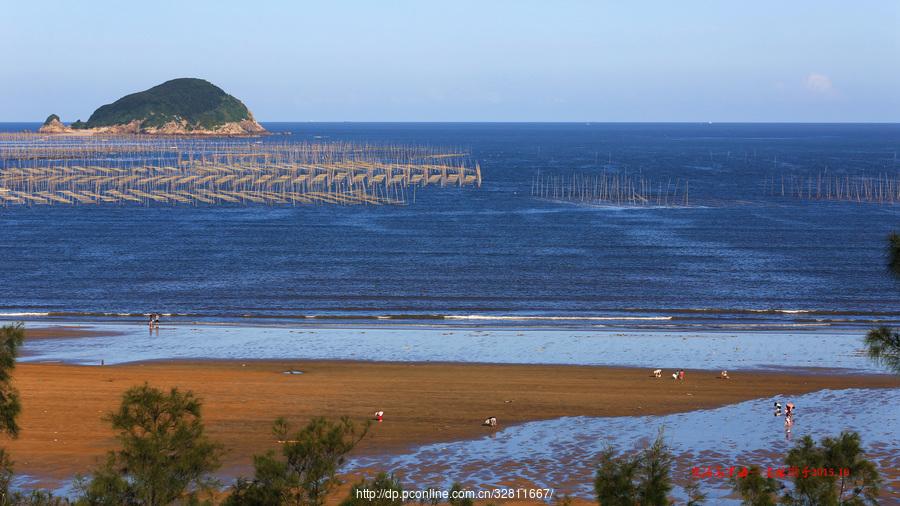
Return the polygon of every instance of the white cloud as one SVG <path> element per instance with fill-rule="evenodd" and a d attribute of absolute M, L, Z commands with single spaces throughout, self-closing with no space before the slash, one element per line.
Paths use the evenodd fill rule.
<path fill-rule="evenodd" d="M 828 76 L 817 73 L 810 73 L 805 77 L 804 82 L 806 88 L 813 93 L 821 95 L 833 95 L 835 91 L 832 81 Z"/>

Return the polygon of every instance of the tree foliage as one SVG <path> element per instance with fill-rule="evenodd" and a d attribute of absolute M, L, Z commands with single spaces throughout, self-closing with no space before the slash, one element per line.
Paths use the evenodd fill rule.
<path fill-rule="evenodd" d="M 20 323 L 5 325 L 0 329 L 0 431 L 13 438 L 17 438 L 19 431 L 19 426 L 16 419 L 21 410 L 21 406 L 18 392 L 11 383 L 11 373 L 15 366 L 15 361 L 24 338 L 24 326 Z M 13 464 L 5 449 L 0 448 L 0 505 L 14 504 L 9 488 L 13 477 Z"/>
<path fill-rule="evenodd" d="M 21 410 L 21 405 L 18 391 L 12 384 L 12 373 L 18 353 L 24 339 L 24 325 L 19 323 L 2 326 L 0 330 L 0 432 L 4 432 L 12 438 L 17 438 L 19 431 L 19 426 L 16 420 Z"/>
<path fill-rule="evenodd" d="M 869 331 L 866 336 L 865 341 L 869 357 L 878 363 L 890 369 L 897 374 L 900 374 L 900 332 L 887 327 L 879 327 Z"/>
<path fill-rule="evenodd" d="M 764 476 L 758 464 L 750 467 L 747 475 L 743 477 L 736 476 L 731 479 L 733 489 L 742 499 L 743 506 L 775 506 L 777 503 L 777 495 L 780 488 L 779 483 L 773 478 Z"/>
<path fill-rule="evenodd" d="M 685 486 L 685 492 L 687 499 L 686 506 L 701 506 L 706 500 L 707 496 L 701 490 L 698 482 L 692 481 Z"/>
<path fill-rule="evenodd" d="M 464 490 L 462 484 L 458 482 L 454 482 L 451 487 L 450 491 L 450 497 L 448 500 L 448 504 L 451 506 L 474 506 L 474 500 L 468 497 L 465 497 L 460 493 Z"/>
<path fill-rule="evenodd" d="M 12 385 L 12 373 L 19 350 L 24 340 L 25 333 L 24 324 L 19 323 L 0 326 L 0 431 L 13 438 L 18 437 L 20 429 L 16 419 L 22 409 L 18 392 Z M 14 477 L 13 462 L 5 449 L 0 448 L 0 506 L 56 506 L 68 504 L 67 499 L 54 497 L 50 492 L 39 490 L 27 491 L 11 491 L 10 486 Z"/>
<path fill-rule="evenodd" d="M 272 451 L 254 457 L 254 476 L 252 480 L 241 478 L 233 487 L 225 505 L 323 505 L 327 495 L 338 482 L 335 476 L 346 456 L 368 432 L 369 424 L 359 425 L 346 416 L 337 421 L 330 421 L 324 418 L 315 418 L 295 433 L 284 419 L 276 420 L 273 431 L 278 440 L 282 442 L 281 456 Z"/>
<path fill-rule="evenodd" d="M 403 489 L 400 480 L 393 475 L 382 472 L 370 480 L 363 479 L 352 487 L 347 499 L 341 502 L 341 506 L 401 506 L 403 503 L 401 496 Z M 375 492 L 375 498 L 368 498 L 361 495 L 365 492 Z"/>
<path fill-rule="evenodd" d="M 247 107 L 237 99 L 205 80 L 193 78 L 181 78 L 168 81 L 147 90 L 127 95 L 110 104 L 99 107 L 82 126 L 89 128 L 125 124 L 136 120 L 141 122 L 143 127 L 159 127 L 168 122 L 183 120 L 187 122 L 189 127 L 212 128 L 230 122 L 237 122 L 251 118 Z"/>
<path fill-rule="evenodd" d="M 652 444 L 637 454 L 617 456 L 615 449 L 607 448 L 600 454 L 600 462 L 595 481 L 595 490 L 599 503 L 604 506 L 633 506 L 637 504 L 644 506 L 660 506 L 669 504 L 668 495 L 672 489 L 671 468 L 674 458 L 665 443 L 662 430 Z"/>
<path fill-rule="evenodd" d="M 896 374 L 900 374 L 900 333 L 887 327 L 879 327 L 869 331 L 865 339 L 869 357 L 878 363 L 889 368 Z M 890 274 L 900 280 L 900 234 L 895 232 L 888 235 L 887 256 L 887 268 Z"/>
<path fill-rule="evenodd" d="M 2 450 L 0 450 L 0 467 L 2 467 L 0 474 L 1 485 L 4 492 L 0 493 L 0 506 L 67 506 L 71 504 L 66 498 L 54 496 L 51 492 L 43 490 L 19 491 L 10 491 L 8 490 L 12 476 L 11 462 Z"/>
<path fill-rule="evenodd" d="M 794 480 L 794 489 L 786 493 L 783 498 L 784 503 L 797 506 L 858 506 L 877 503 L 881 480 L 874 464 L 865 458 L 859 434 L 843 432 L 836 438 L 826 438 L 822 440 L 821 445 L 817 445 L 810 436 L 804 436 L 789 452 L 786 459 L 787 465 L 798 469 L 800 473 Z M 849 470 L 849 476 L 837 476 L 838 472 L 843 469 Z M 805 472 L 824 469 L 824 473 L 814 472 L 804 477 Z"/>
<path fill-rule="evenodd" d="M 892 370 L 896 374 L 900 374 L 900 332 L 886 327 L 879 327 L 868 332 L 865 342 L 870 358 L 876 362 Z M 900 233 L 894 232 L 888 236 L 887 259 L 888 272 L 900 280 Z"/>
<path fill-rule="evenodd" d="M 887 267 L 890 273 L 894 276 L 900 278 L 900 233 L 894 232 L 888 235 Z"/>
<path fill-rule="evenodd" d="M 207 491 L 215 483 L 209 474 L 219 467 L 220 446 L 206 437 L 201 415 L 201 402 L 190 391 L 182 392 L 175 388 L 165 392 L 145 384 L 127 390 L 117 411 L 106 417 L 117 432 L 121 448 L 108 454 L 105 463 L 98 468 L 88 480 L 84 480 L 78 485 L 82 492 L 80 504 L 103 506 L 121 505 L 156 506 L 177 502 L 192 504 L 197 502 L 200 492 Z"/>
<path fill-rule="evenodd" d="M 10 486 L 14 476 L 13 469 L 13 463 L 4 449 L 0 449 L 0 506 L 8 506 L 14 504 L 16 504 L 10 500 Z"/>
<path fill-rule="evenodd" d="M 636 474 L 637 476 L 638 458 L 619 456 L 614 448 L 608 447 L 601 452 L 599 466 L 595 481 L 595 490 L 599 503 L 604 506 L 633 506 L 637 495 Z"/>

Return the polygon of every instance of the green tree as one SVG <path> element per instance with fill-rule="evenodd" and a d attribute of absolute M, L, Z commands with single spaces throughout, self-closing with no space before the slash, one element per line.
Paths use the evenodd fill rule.
<path fill-rule="evenodd" d="M 206 436 L 201 414 L 201 403 L 192 392 L 182 392 L 175 388 L 165 392 L 145 384 L 131 388 L 124 393 L 120 407 L 106 418 L 117 432 L 121 449 L 109 452 L 105 463 L 98 468 L 88 480 L 83 480 L 78 484 L 82 494 L 79 504 L 102 506 L 122 505 L 157 506 L 175 503 L 197 504 L 201 493 L 207 491 L 216 483 L 209 475 L 219 467 L 221 447 Z"/>
<path fill-rule="evenodd" d="M 900 374 L 900 332 L 895 331 L 887 327 L 879 327 L 869 331 L 866 336 L 865 340 L 868 356 L 877 363 L 882 365 L 890 369 L 897 374 Z"/>
<path fill-rule="evenodd" d="M 43 490 L 33 490 L 29 492 L 15 492 L 3 505 L 16 506 L 68 506 L 71 504 L 66 498 L 56 497 L 50 492 Z"/>
<path fill-rule="evenodd" d="M 888 248 L 887 257 L 888 255 L 887 263 L 889 272 L 894 276 L 900 278 L 900 233 L 894 232 L 888 235 Z"/>
<path fill-rule="evenodd" d="M 13 463 L 4 449 L 0 449 L 0 506 L 8 506 L 15 504 L 11 497 L 10 486 L 14 476 L 13 467 Z"/>
<path fill-rule="evenodd" d="M 896 374 L 900 374 L 900 333 L 886 327 L 879 327 L 868 332 L 865 341 L 868 350 L 868 354 L 875 362 L 887 367 Z M 889 272 L 900 280 L 900 234 L 895 232 L 888 235 L 887 266 Z"/>
<path fill-rule="evenodd" d="M 871 504 L 878 504 L 877 497 L 879 493 L 881 480 L 874 464 L 865 458 L 859 434 L 842 432 L 838 438 L 823 438 L 821 445 L 817 445 L 810 436 L 805 436 L 789 451 L 786 460 L 787 465 L 799 469 L 799 474 L 794 479 L 794 490 L 787 492 L 783 498 L 784 503 L 792 505 L 851 506 Z M 804 473 L 814 470 L 824 470 L 824 473 L 817 472 L 804 477 Z M 849 476 L 839 476 L 841 470 L 849 470 Z"/>
<path fill-rule="evenodd" d="M 0 432 L 4 432 L 12 438 L 16 438 L 19 433 L 19 426 L 16 419 L 21 411 L 21 405 L 18 392 L 12 384 L 12 372 L 15 367 L 15 362 L 24 339 L 24 325 L 20 323 L 5 325 L 0 329 Z"/>
<path fill-rule="evenodd" d="M 665 443 L 661 429 L 656 440 L 642 453 L 638 470 L 638 476 L 640 483 L 638 490 L 638 496 L 640 504 L 648 506 L 669 504 L 667 496 L 672 489 L 672 484 L 670 474 L 674 459 L 669 449 Z"/>
<path fill-rule="evenodd" d="M 841 504 L 877 504 L 877 499 L 880 489 L 881 479 L 874 463 L 866 458 L 859 434 L 854 432 L 843 432 L 836 438 L 825 438 L 822 443 L 825 454 L 825 462 L 836 469 L 844 469 L 849 471 L 849 475 L 840 477 L 836 479 L 837 496 Z"/>
<path fill-rule="evenodd" d="M 448 504 L 451 506 L 473 506 L 474 502 L 472 498 L 466 497 L 460 497 L 461 493 L 464 489 L 461 483 L 457 482 L 454 482 L 451 487 L 450 491 L 450 497 L 448 500 Z"/>
<path fill-rule="evenodd" d="M 573 506 L 574 502 L 573 498 L 569 494 L 565 494 L 554 498 L 554 506 Z"/>
<path fill-rule="evenodd" d="M 777 494 L 780 488 L 778 483 L 775 479 L 763 475 L 763 474 L 758 464 L 750 467 L 748 474 L 744 477 L 734 476 L 731 480 L 734 491 L 740 495 L 743 506 L 775 506 L 777 503 Z"/>
<path fill-rule="evenodd" d="M 603 506 L 633 506 L 637 504 L 644 506 L 660 506 L 669 504 L 668 495 L 672 489 L 671 472 L 673 457 L 665 443 L 662 429 L 655 440 L 650 446 L 636 454 L 618 456 L 613 448 L 608 448 L 601 453 L 600 462 L 595 481 L 595 490 L 599 503 Z"/>
<path fill-rule="evenodd" d="M 401 482 L 393 475 L 382 472 L 370 480 L 363 479 L 352 487 L 347 499 L 341 502 L 341 506 L 399 506 L 403 504 L 401 495 L 403 490 Z M 374 492 L 375 498 L 364 497 L 363 493 Z"/>
<path fill-rule="evenodd" d="M 323 505 L 327 495 L 338 482 L 335 476 L 348 454 L 367 433 L 370 424 L 359 425 L 346 416 L 337 421 L 330 421 L 324 418 L 314 418 L 303 428 L 293 433 L 284 418 L 276 420 L 273 431 L 278 440 L 282 442 L 282 449 L 280 458 L 272 451 L 254 457 L 254 478 L 250 480 L 243 478 L 238 480 L 225 504 L 230 506 L 263 505 Z"/>
<path fill-rule="evenodd" d="M 703 504 L 706 500 L 707 496 L 701 490 L 698 482 L 692 481 L 684 487 L 687 498 L 686 506 L 698 506 Z"/>
<path fill-rule="evenodd" d="M 618 456 L 614 448 L 609 447 L 601 452 L 599 460 L 600 461 L 595 481 L 595 492 L 601 505 L 606 506 L 634 506 L 637 495 L 636 477 L 638 465 L 638 459 L 633 457 Z"/>
<path fill-rule="evenodd" d="M 12 374 L 19 350 L 24 340 L 25 333 L 24 324 L 19 323 L 0 326 L 0 431 L 12 438 L 18 437 L 20 428 L 17 422 L 17 418 L 21 410 L 19 394 L 12 384 Z M 49 491 L 35 490 L 28 492 L 11 492 L 9 488 L 14 477 L 13 462 L 5 449 L 0 448 L 0 506 L 56 506 L 68 504 L 67 499 L 54 497 Z"/>
<path fill-rule="evenodd" d="M 12 438 L 17 438 L 19 433 L 17 418 L 21 410 L 21 405 L 18 392 L 12 384 L 12 370 L 14 369 L 18 351 L 24 340 L 24 326 L 21 322 L 16 324 L 4 325 L 0 330 L 0 431 Z M 0 448 L 0 506 L 14 504 L 9 488 L 11 482 L 13 478 L 13 463 L 5 449 Z"/>

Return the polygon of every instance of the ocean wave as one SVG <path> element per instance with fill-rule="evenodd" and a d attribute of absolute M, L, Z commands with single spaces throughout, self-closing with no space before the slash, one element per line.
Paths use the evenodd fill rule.
<path fill-rule="evenodd" d="M 454 320 L 510 320 L 514 321 L 529 320 L 559 320 L 563 321 L 567 320 L 580 321 L 665 321 L 672 320 L 672 316 L 648 316 L 644 317 L 632 316 L 534 316 L 520 316 L 508 315 L 504 316 L 484 315 L 446 315 L 443 319 Z"/>
<path fill-rule="evenodd" d="M 756 313 L 760 313 L 769 314 L 773 313 L 794 314 L 811 313 L 816 312 L 811 310 L 787 309 L 750 309 L 749 312 Z"/>
<path fill-rule="evenodd" d="M 256 312 L 247 313 L 223 311 L 159 312 L 163 317 L 186 320 L 225 321 L 253 320 L 264 321 L 284 320 L 337 321 L 386 321 L 527 322 L 667 322 L 677 323 L 702 322 L 719 324 L 726 321 L 817 323 L 873 323 L 900 320 L 900 311 L 868 311 L 772 308 L 766 309 L 734 308 L 632 308 L 599 309 L 579 314 L 537 314 L 533 312 L 518 314 L 513 310 L 500 313 L 492 311 L 454 312 L 398 312 L 392 313 L 390 309 L 368 310 L 356 308 L 321 312 L 302 313 L 302 309 L 278 308 L 268 310 L 261 308 Z M 149 312 L 107 311 L 40 311 L 12 308 L 7 312 L 0 311 L 0 319 L 53 319 L 64 320 L 97 319 L 121 320 L 146 318 Z"/>
<path fill-rule="evenodd" d="M 717 315 L 737 315 L 778 314 L 838 315 L 843 316 L 900 316 L 900 312 L 896 311 L 847 310 L 837 309 L 833 310 L 827 309 L 796 309 L 774 308 L 715 308 L 709 307 L 687 308 L 649 308 L 630 307 L 615 310 L 618 311 L 636 313 L 708 314 Z"/>
<path fill-rule="evenodd" d="M 0 318 L 7 317 L 44 317 L 73 318 L 82 317 L 91 318 L 134 317 L 145 317 L 150 315 L 150 312 L 144 312 L 140 313 L 134 312 L 108 312 L 91 311 L 87 312 L 0 312 Z M 198 317 L 203 315 L 198 314 L 174 313 L 158 313 L 162 316 L 169 317 L 189 317 L 194 316 Z"/>

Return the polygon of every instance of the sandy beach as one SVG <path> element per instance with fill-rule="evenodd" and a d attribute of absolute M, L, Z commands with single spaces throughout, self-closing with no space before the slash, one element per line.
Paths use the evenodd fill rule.
<path fill-rule="evenodd" d="M 363 420 L 376 410 L 385 410 L 385 422 L 376 424 L 357 452 L 372 453 L 399 450 L 418 444 L 478 437 L 491 431 L 479 424 L 486 416 L 496 416 L 502 425 L 575 415 L 606 416 L 665 414 L 708 408 L 776 394 L 799 394 L 822 389 L 862 387 L 900 387 L 900 378 L 884 375 L 828 375 L 799 372 L 792 374 L 731 372 L 732 380 L 717 379 L 717 371 L 688 370 L 685 382 L 651 378 L 648 370 L 610 367 L 322 361 L 165 361 L 100 367 L 57 364 L 18 364 L 13 376 L 22 396 L 21 437 L 5 444 L 16 463 L 17 472 L 47 479 L 63 479 L 88 471 L 101 455 L 115 445 L 113 434 L 101 417 L 116 406 L 124 389 L 145 382 L 158 387 L 192 390 L 204 400 L 204 415 L 210 435 L 227 448 L 223 469 L 228 476 L 247 470 L 252 455 L 276 447 L 269 428 L 278 415 L 300 424 L 312 417 L 348 415 Z M 304 374 L 284 374 L 291 369 Z"/>
<path fill-rule="evenodd" d="M 123 334 L 121 332 L 113 331 L 99 330 L 93 327 L 78 325 L 62 325 L 50 327 L 31 327 L 25 329 L 25 341 L 40 339 L 60 339 L 90 337 L 97 337 L 118 336 Z"/>

